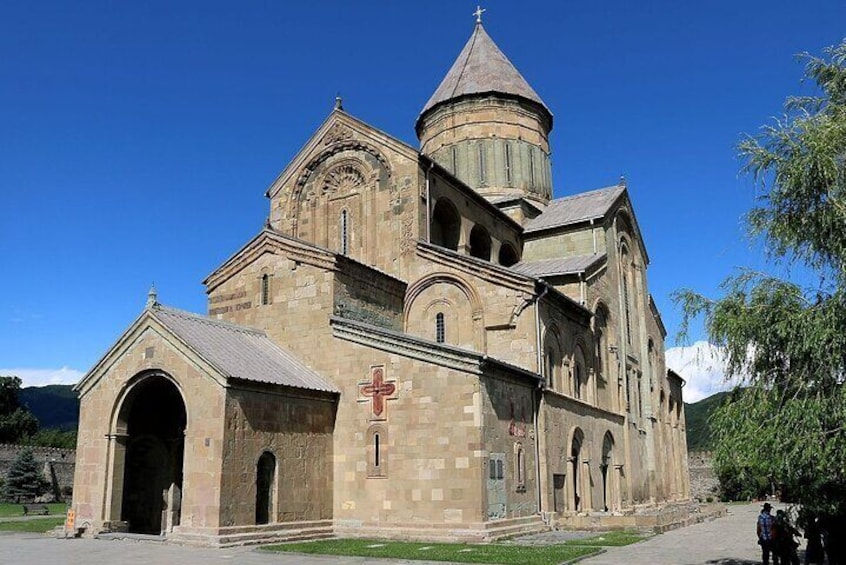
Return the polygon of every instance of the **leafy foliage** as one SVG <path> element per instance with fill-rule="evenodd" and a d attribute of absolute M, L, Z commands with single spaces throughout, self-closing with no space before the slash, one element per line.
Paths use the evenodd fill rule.
<path fill-rule="evenodd" d="M 75 449 L 77 441 L 77 432 L 52 428 L 38 430 L 35 434 L 27 439 L 27 444 L 31 446 L 50 447 L 70 449 Z"/>
<path fill-rule="evenodd" d="M 32 435 L 38 430 L 38 421 L 28 409 L 20 405 L 18 397 L 21 387 L 21 379 L 14 376 L 0 376 L 0 443 L 17 443 L 22 439 Z"/>
<path fill-rule="evenodd" d="M 763 239 L 771 260 L 797 264 L 816 280 L 811 289 L 767 274 L 743 271 L 727 280 L 722 287 L 725 296 L 714 301 L 687 289 L 675 294 L 684 314 L 683 334 L 692 318 L 703 316 L 711 342 L 726 349 L 728 374 L 742 385 L 715 413 L 711 422 L 714 434 L 716 469 L 723 481 L 747 485 L 745 492 L 754 492 L 764 483 L 784 485 L 794 500 L 812 512 L 830 516 L 846 516 L 846 363 L 846 146 L 846 41 L 827 50 L 823 58 L 807 56 L 806 76 L 818 87 L 815 95 L 788 99 L 783 117 L 740 143 L 739 152 L 745 163 L 744 170 L 754 178 L 759 189 L 756 205 L 746 218 L 751 236 Z"/>
<path fill-rule="evenodd" d="M 3 499 L 13 502 L 30 501 L 46 491 L 49 485 L 40 473 L 31 449 L 25 447 L 20 452 L 8 471 L 3 489 Z"/>

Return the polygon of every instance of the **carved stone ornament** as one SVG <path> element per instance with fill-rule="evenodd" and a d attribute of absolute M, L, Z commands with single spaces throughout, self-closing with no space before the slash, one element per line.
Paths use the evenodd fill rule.
<path fill-rule="evenodd" d="M 347 127 L 337 122 L 332 125 L 326 134 L 323 139 L 323 144 L 328 145 L 350 139 L 353 135 L 351 130 Z"/>
<path fill-rule="evenodd" d="M 349 164 L 345 164 L 334 168 L 325 177 L 322 190 L 324 194 L 339 193 L 345 193 L 353 190 L 363 185 L 365 181 L 364 176 L 357 168 Z"/>

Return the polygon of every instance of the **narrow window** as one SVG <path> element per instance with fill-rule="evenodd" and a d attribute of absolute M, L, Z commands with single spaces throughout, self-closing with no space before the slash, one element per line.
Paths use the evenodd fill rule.
<path fill-rule="evenodd" d="M 504 462 L 501 460 L 496 460 L 496 479 L 504 479 Z"/>
<path fill-rule="evenodd" d="M 496 460 L 494 459 L 489 459 L 489 478 L 494 481 L 497 477 L 496 476 Z"/>
<path fill-rule="evenodd" d="M 478 146 L 479 160 L 479 181 L 481 185 L 485 184 L 486 180 L 485 170 L 486 168 L 485 152 L 485 148 L 484 144 L 480 142 Z"/>
<path fill-rule="evenodd" d="M 269 286 L 270 278 L 268 274 L 263 274 L 261 280 L 261 305 L 268 305 L 270 302 L 270 290 Z"/>
<path fill-rule="evenodd" d="M 516 458 L 516 481 L 519 488 L 525 486 L 525 462 L 524 451 L 521 445 L 518 445 L 517 449 Z"/>
<path fill-rule="evenodd" d="M 440 312 L 436 314 L 436 341 L 439 343 L 445 343 L 445 324 L 444 313 Z"/>
<path fill-rule="evenodd" d="M 389 449 L 388 434 L 387 429 L 379 425 L 373 425 L 368 430 L 366 440 L 366 451 L 367 473 L 368 477 L 377 478 L 383 478 L 387 476 L 387 450 Z"/>
<path fill-rule="evenodd" d="M 451 150 L 452 164 L 452 171 L 455 176 L 459 175 L 458 174 L 458 150 L 457 146 L 452 146 Z"/>
<path fill-rule="evenodd" d="M 506 142 L 504 147 L 505 157 L 505 169 L 506 182 L 509 186 L 512 184 L 511 155 L 511 149 L 510 144 Z"/>
<path fill-rule="evenodd" d="M 340 251 L 342 255 L 347 255 L 349 250 L 348 241 L 348 213 L 346 209 L 341 212 L 340 223 Z"/>
<path fill-rule="evenodd" d="M 377 470 L 381 467 L 380 456 L 380 434 L 376 433 L 373 435 L 374 441 L 374 466 Z"/>

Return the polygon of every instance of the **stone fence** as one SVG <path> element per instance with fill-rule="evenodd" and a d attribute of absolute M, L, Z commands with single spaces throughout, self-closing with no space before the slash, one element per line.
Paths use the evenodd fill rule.
<path fill-rule="evenodd" d="M 41 469 L 45 479 L 52 485 L 53 494 L 57 499 L 62 500 L 69 497 L 63 495 L 72 489 L 75 464 L 75 449 L 67 449 L 32 446 L 31 449 L 35 459 Z M 0 476 L 4 480 L 12 464 L 25 446 L 18 445 L 0 444 Z"/>

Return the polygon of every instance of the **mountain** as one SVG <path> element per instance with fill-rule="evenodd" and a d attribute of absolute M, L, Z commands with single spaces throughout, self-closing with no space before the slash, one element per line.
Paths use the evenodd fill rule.
<path fill-rule="evenodd" d="M 726 399 L 730 392 L 719 392 L 692 404 L 685 403 L 686 434 L 688 447 L 688 451 L 701 451 L 711 449 L 711 443 L 712 439 L 709 419 L 714 410 Z"/>
<path fill-rule="evenodd" d="M 20 390 L 19 399 L 22 404 L 28 407 L 38 420 L 41 429 L 54 428 L 65 430 L 77 430 L 79 415 L 79 401 L 77 395 L 72 389 L 72 385 L 48 385 L 40 387 L 25 387 Z"/>

